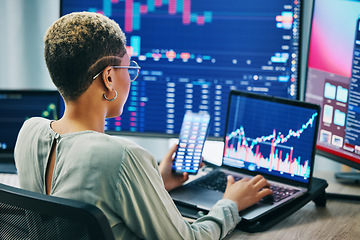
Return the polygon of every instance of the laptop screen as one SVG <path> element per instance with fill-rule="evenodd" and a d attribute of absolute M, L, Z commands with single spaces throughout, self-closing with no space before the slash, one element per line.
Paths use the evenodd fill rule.
<path fill-rule="evenodd" d="M 59 114 L 59 108 L 60 96 L 57 91 L 35 91 L 9 90 L 11 91 L 4 90 L 0 90 L 0 154 L 4 153 L 9 154 L 13 153 L 18 133 L 24 121 L 29 118 L 34 117 L 44 117 L 50 119 L 57 119 Z"/>
<path fill-rule="evenodd" d="M 239 168 L 264 175 L 270 175 L 308 184 L 312 175 L 313 161 L 315 154 L 315 148 L 318 123 L 319 106 L 302 102 L 276 98 L 262 95 L 258 95 L 237 91 L 231 91 L 230 96 L 227 117 L 225 137 L 224 144 L 223 165 Z"/>

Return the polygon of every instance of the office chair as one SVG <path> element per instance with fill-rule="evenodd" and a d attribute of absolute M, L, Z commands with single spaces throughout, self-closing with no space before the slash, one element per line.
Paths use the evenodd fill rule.
<path fill-rule="evenodd" d="M 95 206 L 77 201 L 47 195 L 33 192 L 0 184 L 0 239 L 7 240 L 21 239 L 54 240 L 67 240 L 78 239 L 115 240 L 107 219 L 103 212 Z"/>

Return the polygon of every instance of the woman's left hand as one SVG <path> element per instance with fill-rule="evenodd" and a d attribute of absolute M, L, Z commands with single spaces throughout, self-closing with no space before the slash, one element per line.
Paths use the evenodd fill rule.
<path fill-rule="evenodd" d="M 165 187 L 166 190 L 169 191 L 177 187 L 181 186 L 184 182 L 188 180 L 188 173 L 178 174 L 173 173 L 172 170 L 172 165 L 174 160 L 173 155 L 176 151 L 177 149 L 177 145 L 175 145 L 171 147 L 169 151 L 162 160 L 159 166 L 160 172 L 162 176 Z"/>

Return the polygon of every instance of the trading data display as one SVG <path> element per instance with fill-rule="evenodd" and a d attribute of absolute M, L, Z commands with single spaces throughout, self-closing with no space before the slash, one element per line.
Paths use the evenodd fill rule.
<path fill-rule="evenodd" d="M 292 104 L 269 101 L 265 101 L 261 99 L 248 98 L 234 95 L 231 99 L 225 139 L 223 159 L 223 164 L 239 168 L 244 168 L 251 171 L 255 171 L 276 176 L 281 176 L 289 179 L 307 183 L 311 176 L 311 171 L 313 155 L 316 138 L 318 112 L 317 108 L 313 107 L 296 106 Z"/>
<path fill-rule="evenodd" d="M 301 8 L 301 2 L 296 0 L 276 0 L 272 1 L 258 0 L 224 0 L 220 1 L 210 0 L 89 0 L 81 1 L 63 0 L 61 4 L 62 15 L 76 11 L 88 11 L 101 13 L 117 21 L 127 36 L 127 47 L 129 55 L 141 66 L 140 76 L 132 85 L 122 116 L 107 120 L 106 131 L 168 134 L 172 135 L 179 133 L 184 113 L 188 110 L 195 112 L 208 112 L 211 117 L 209 136 L 223 137 L 226 114 L 228 95 L 231 89 L 237 89 L 294 99 L 297 99 L 298 66 L 299 60 L 299 36 Z"/>
<path fill-rule="evenodd" d="M 41 117 L 53 120 L 57 120 L 59 117 L 60 94 L 56 91 L 36 91 L 8 90 L 0 90 L 0 153 L 13 153 L 18 133 L 25 120 L 26 120 L 32 117 Z"/>

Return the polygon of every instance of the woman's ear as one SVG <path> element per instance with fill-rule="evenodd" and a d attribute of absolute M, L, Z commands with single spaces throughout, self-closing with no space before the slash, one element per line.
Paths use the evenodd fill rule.
<path fill-rule="evenodd" d="M 109 66 L 107 67 L 106 67 L 101 75 L 102 75 L 102 80 L 105 88 L 109 90 L 110 91 L 112 91 L 113 87 L 113 82 L 112 73 L 113 69 Z"/>

